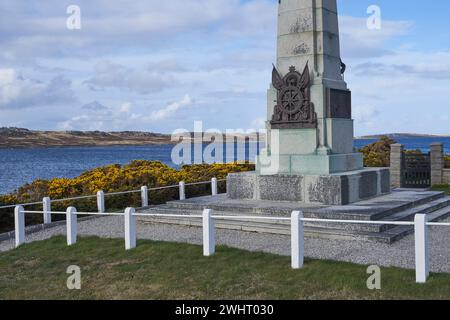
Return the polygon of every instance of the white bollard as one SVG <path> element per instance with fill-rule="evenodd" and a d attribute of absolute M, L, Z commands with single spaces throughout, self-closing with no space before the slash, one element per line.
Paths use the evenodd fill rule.
<path fill-rule="evenodd" d="M 148 207 L 149 203 L 148 198 L 148 187 L 146 186 L 142 186 L 141 189 L 141 197 L 142 207 Z"/>
<path fill-rule="evenodd" d="M 429 276 L 429 252 L 428 237 L 427 216 L 424 214 L 417 214 L 415 217 L 415 252 L 416 274 L 416 283 L 426 283 Z"/>
<path fill-rule="evenodd" d="M 135 209 L 133 208 L 127 208 L 124 215 L 125 219 L 125 246 L 126 250 L 130 250 L 131 249 L 136 248 L 136 222 Z"/>
<path fill-rule="evenodd" d="M 105 196 L 103 191 L 98 191 L 97 194 L 97 201 L 98 213 L 105 213 Z"/>
<path fill-rule="evenodd" d="M 43 218 L 44 224 L 49 224 L 52 222 L 51 207 L 51 199 L 48 197 L 44 197 L 43 200 Z"/>
<path fill-rule="evenodd" d="M 16 248 L 25 243 L 25 220 L 24 207 L 22 206 L 16 206 L 15 209 L 15 246 Z"/>
<path fill-rule="evenodd" d="M 301 269 L 304 264 L 304 223 L 301 219 L 303 218 L 303 213 L 299 211 L 293 211 L 291 217 L 291 249 L 292 269 Z"/>
<path fill-rule="evenodd" d="M 179 184 L 179 196 L 180 200 L 184 200 L 186 199 L 185 192 L 185 182 L 181 181 Z"/>
<path fill-rule="evenodd" d="M 212 195 L 214 196 L 218 194 L 218 191 L 217 178 L 212 178 L 211 181 L 211 185 Z"/>
<path fill-rule="evenodd" d="M 67 239 L 67 245 L 69 246 L 74 245 L 77 241 L 77 212 L 76 208 L 73 207 L 69 207 L 66 212 L 66 219 Z"/>
<path fill-rule="evenodd" d="M 214 254 L 215 252 L 215 230 L 214 221 L 212 217 L 212 212 L 214 212 L 210 209 L 205 209 L 203 212 L 203 250 L 204 256 L 210 256 Z"/>

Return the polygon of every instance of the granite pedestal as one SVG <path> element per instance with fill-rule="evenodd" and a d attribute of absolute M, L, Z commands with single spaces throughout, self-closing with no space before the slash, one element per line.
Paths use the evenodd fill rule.
<path fill-rule="evenodd" d="M 366 169 L 348 172 L 325 175 L 292 174 L 262 175 L 255 172 L 229 174 L 227 182 L 227 191 L 229 199 L 255 200 L 288 201 L 309 204 L 336 205 L 345 205 L 363 200 L 372 198 L 390 193 L 390 180 L 389 169 L 385 168 L 369 168 Z"/>

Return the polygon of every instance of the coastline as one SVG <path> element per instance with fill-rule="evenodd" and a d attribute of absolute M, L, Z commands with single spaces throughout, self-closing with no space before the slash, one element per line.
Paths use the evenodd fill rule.
<path fill-rule="evenodd" d="M 77 147 L 109 147 L 132 146 L 146 146 L 169 145 L 174 145 L 181 142 L 188 143 L 196 140 L 193 132 L 190 138 L 183 137 L 183 140 L 177 139 L 173 139 L 172 135 L 160 133 L 131 131 L 115 132 L 87 131 L 37 131 L 19 128 L 0 128 L 0 149 L 31 149 Z M 223 135 L 224 141 L 239 139 L 245 137 L 254 142 L 258 142 L 258 134 L 252 133 L 247 134 L 237 133 L 234 135 Z M 265 137 L 261 137 L 260 141 L 265 141 Z"/>

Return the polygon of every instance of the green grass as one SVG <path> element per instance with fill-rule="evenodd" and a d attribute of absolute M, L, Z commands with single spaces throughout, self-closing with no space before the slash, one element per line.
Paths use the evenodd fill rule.
<path fill-rule="evenodd" d="M 445 192 L 446 195 L 450 195 L 450 185 L 438 185 L 433 187 L 432 186 L 431 190 L 436 191 L 441 191 Z"/>
<path fill-rule="evenodd" d="M 382 268 L 382 291 L 369 291 L 366 286 L 367 276 L 366 271 L 367 267 L 353 264 L 314 260 L 307 260 L 303 270 L 290 270 L 290 257 L 259 253 L 255 253 L 219 246 L 215 256 L 207 258 L 202 256 L 202 247 L 193 245 L 143 241 L 139 241 L 136 249 L 125 252 L 123 240 L 117 239 L 110 240 L 93 237 L 81 238 L 77 244 L 67 248 L 64 237 L 56 237 L 49 240 L 24 245 L 17 249 L 0 254 L 0 299 L 385 299 L 450 299 L 450 274 L 433 274 L 426 285 L 416 284 L 414 271 L 395 268 Z M 68 290 L 66 286 L 67 277 L 66 270 L 69 265 L 77 265 L 81 268 L 82 284 L 81 290 Z"/>

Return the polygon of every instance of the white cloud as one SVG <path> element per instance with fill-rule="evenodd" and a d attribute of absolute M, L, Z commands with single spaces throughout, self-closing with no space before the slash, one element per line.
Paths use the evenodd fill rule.
<path fill-rule="evenodd" d="M 254 130 L 266 129 L 266 118 L 264 118 L 260 117 L 262 118 L 257 118 L 252 121 L 251 124 L 251 128 L 256 129 Z"/>
<path fill-rule="evenodd" d="M 169 132 L 177 127 L 191 127 L 193 119 L 201 119 L 210 127 L 224 128 L 229 127 L 262 126 L 266 110 L 265 92 L 270 81 L 271 64 L 275 61 L 277 0 L 172 0 L 168 1 L 148 0 L 77 0 L 82 10 L 82 30 L 68 31 L 65 26 L 67 0 L 30 1 L 2 0 L 0 4 L 2 15 L 0 22 L 0 66 L 8 66 L 10 71 L 2 73 L 0 81 L 0 119 L 4 124 L 17 123 L 30 128 L 41 126 L 52 130 L 56 123 L 66 128 L 109 130 L 131 129 Z M 427 38 L 427 46 L 416 47 L 411 41 L 421 42 L 423 24 L 409 21 L 383 20 L 382 30 L 369 30 L 366 25 L 365 8 L 358 17 L 340 16 L 342 58 L 348 67 L 345 77 L 352 92 L 357 135 L 384 131 L 416 131 L 425 128 L 441 132 L 449 131 L 443 115 L 448 107 L 446 93 L 450 84 L 450 55 L 447 43 Z M 102 108 L 95 105 L 77 110 L 66 102 L 72 87 L 82 101 L 100 101 L 109 107 Z M 182 104 L 184 98 L 173 104 L 165 104 L 183 96 L 188 91 L 190 97 L 196 97 L 195 108 L 190 108 L 194 103 Z M 23 111 L 20 106 L 49 105 L 49 108 Z M 421 121 L 405 120 L 420 116 Z"/>
<path fill-rule="evenodd" d="M 0 69 L 0 109 L 15 108 L 25 108 L 50 105 L 52 104 L 71 101 L 74 99 L 73 93 L 71 87 L 71 82 L 60 76 L 54 78 L 47 83 L 32 79 L 26 79 L 14 69 L 10 68 L 6 69 Z"/>
<path fill-rule="evenodd" d="M 82 110 L 88 112 L 74 116 L 67 120 L 59 122 L 57 128 L 63 130 L 102 130 L 106 131 L 113 130 L 127 130 L 132 129 L 136 130 L 136 126 L 146 125 L 158 123 L 160 121 L 175 117 L 180 110 L 193 104 L 194 100 L 189 95 L 185 95 L 181 100 L 169 104 L 164 108 L 154 111 L 149 116 L 141 113 L 132 113 L 132 104 L 129 102 L 124 102 L 117 108 L 105 107 L 106 109 L 102 109 L 82 108 Z M 98 104 L 94 102 L 88 105 Z"/>
<path fill-rule="evenodd" d="M 180 101 L 177 101 L 170 104 L 165 107 L 165 108 L 152 112 L 150 116 L 144 118 L 146 122 L 150 121 L 157 121 L 166 119 L 172 116 L 173 115 L 182 108 L 188 106 L 192 105 L 194 101 L 193 100 L 189 95 L 185 95 Z"/>
<path fill-rule="evenodd" d="M 383 20 L 382 29 L 367 29 L 367 19 L 348 16 L 340 16 L 339 20 L 341 48 L 343 49 L 341 54 L 344 60 L 348 58 L 367 58 L 378 57 L 388 55 L 393 53 L 391 49 L 389 49 L 385 46 L 385 42 L 390 39 L 404 35 L 408 33 L 414 25 L 414 23 L 409 21 L 397 21 Z"/>
<path fill-rule="evenodd" d="M 123 103 L 120 108 L 120 112 L 123 113 L 129 113 L 131 112 L 132 104 L 129 102 L 125 102 L 127 103 Z"/>
<path fill-rule="evenodd" d="M 131 91 L 143 94 L 147 94 L 160 91 L 176 84 L 176 82 L 171 74 L 164 73 L 159 71 L 154 71 L 149 68 L 129 68 L 119 64 L 113 63 L 109 61 L 102 61 L 104 62 L 97 63 L 94 69 L 95 70 L 94 77 L 84 82 L 95 90 L 102 90 L 106 88 L 117 88 Z"/>

